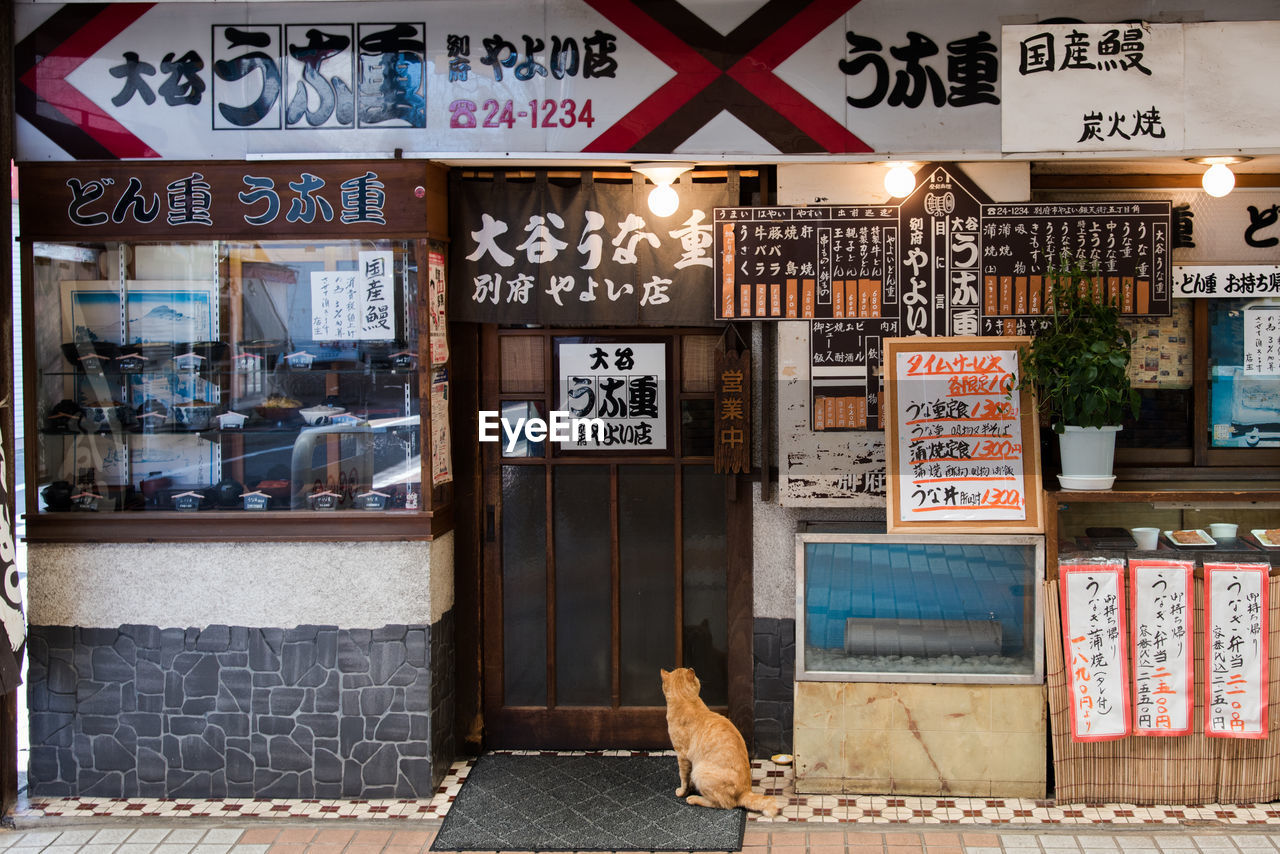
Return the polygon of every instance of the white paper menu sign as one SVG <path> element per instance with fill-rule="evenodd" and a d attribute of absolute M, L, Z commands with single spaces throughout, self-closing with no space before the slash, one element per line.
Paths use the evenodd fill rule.
<path fill-rule="evenodd" d="M 317 341 L 357 340 L 391 340 L 395 339 L 396 319 L 392 253 L 388 251 L 358 252 L 358 269 L 350 271 L 311 271 L 311 338 Z"/>
<path fill-rule="evenodd" d="M 1254 375 L 1273 375 L 1280 374 L 1280 305 L 1252 307 L 1244 309 L 1244 339 L 1242 373 Z"/>
<path fill-rule="evenodd" d="M 899 427 L 897 435 L 898 470 L 904 475 L 898 498 L 902 521 L 1026 520 L 1026 497 L 1023 493 L 1023 444 L 1018 396 L 1006 393 L 1017 371 L 1017 350 L 998 351 L 973 351 L 897 352 L 895 367 L 897 381 L 893 400 Z"/>
<path fill-rule="evenodd" d="M 1233 564 L 1225 563 L 1205 563 L 1205 734 L 1209 736 L 1267 739 L 1268 673 L 1268 563 Z"/>
<path fill-rule="evenodd" d="M 1062 564 L 1059 577 L 1065 662 L 1070 693 L 1070 713 L 1072 740 L 1082 742 L 1116 739 L 1128 736 L 1130 729 L 1130 714 L 1124 598 L 1123 564 L 1118 561 L 1092 564 Z"/>
<path fill-rule="evenodd" d="M 1193 561 L 1129 560 L 1132 619 L 1131 626 L 1135 691 L 1133 699 L 1133 734 L 1140 736 L 1175 736 L 1191 734 L 1194 698 L 1193 665 Z"/>

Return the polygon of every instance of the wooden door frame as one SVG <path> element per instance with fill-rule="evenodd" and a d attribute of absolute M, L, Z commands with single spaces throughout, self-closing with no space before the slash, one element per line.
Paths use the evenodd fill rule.
<path fill-rule="evenodd" d="M 489 489 L 499 488 L 501 458 L 497 444 L 477 442 L 477 412 L 484 400 L 484 389 L 496 387 L 499 372 L 498 327 L 493 325 L 457 324 L 467 331 L 452 335 L 454 363 L 460 381 L 474 376 L 474 383 L 458 382 L 467 391 L 456 396 L 457 407 L 453 409 L 453 445 L 458 466 L 455 604 L 458 658 L 456 674 L 456 735 L 459 748 L 474 753 L 490 745 L 485 718 L 485 677 L 502 663 L 484 660 L 485 626 L 501 624 L 501 602 L 485 599 L 485 568 L 498 566 L 502 510 L 486 506 Z M 737 725 L 749 746 L 753 741 L 754 703 L 752 547 L 753 490 L 750 477 L 725 475 L 728 717 Z M 666 715 L 662 707 L 636 707 L 617 710 L 602 706 L 598 716 L 587 714 L 587 735 L 622 743 L 637 726 L 648 726 L 654 714 Z M 526 709 L 519 727 L 504 719 L 502 723 L 524 746 L 532 749 L 565 747 L 546 738 L 544 719 Z M 537 329 L 549 341 L 556 335 L 611 335 L 611 329 Z M 713 329 L 664 328 L 648 330 L 626 330 L 627 334 L 671 335 L 685 333 L 715 334 Z M 635 748 L 667 748 L 669 741 L 636 744 Z"/>

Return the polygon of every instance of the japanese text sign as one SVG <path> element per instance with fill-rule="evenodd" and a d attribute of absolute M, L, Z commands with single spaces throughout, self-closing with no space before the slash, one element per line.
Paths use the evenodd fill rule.
<path fill-rule="evenodd" d="M 1135 692 L 1133 700 L 1133 734 L 1143 736 L 1173 736 L 1191 734 L 1194 698 L 1193 663 L 1193 561 L 1129 560 L 1132 609 L 1132 637 Z"/>
<path fill-rule="evenodd" d="M 1270 297 L 1280 296 L 1280 265 L 1259 264 L 1255 265 L 1204 265 L 1184 266 L 1176 265 L 1172 268 L 1174 296 L 1185 298 L 1229 298 Z"/>
<path fill-rule="evenodd" d="M 604 423 L 603 441 L 594 430 L 586 430 L 565 446 L 565 450 L 664 450 L 667 446 L 668 401 L 666 345 L 662 343 L 606 342 L 583 344 L 557 341 L 558 381 L 556 410 L 568 412 L 571 419 L 600 419 Z"/>
<path fill-rule="evenodd" d="M 1039 464 L 1035 450 L 1039 439 L 1026 395 L 1017 391 L 1019 347 L 1030 344 L 1026 338 L 924 338 L 892 338 L 885 341 L 888 376 L 886 384 L 889 527 L 891 532 L 917 525 L 946 525 L 954 530 L 1039 530 Z"/>
<path fill-rule="evenodd" d="M 1268 575 L 1270 568 L 1267 563 L 1245 564 L 1205 563 L 1205 733 L 1209 736 L 1264 739 L 1268 737 L 1269 652 L 1268 647 Z"/>
<path fill-rule="evenodd" d="M 1243 373 L 1255 375 L 1280 375 L 1280 305 L 1263 305 L 1244 308 L 1244 324 Z"/>
<path fill-rule="evenodd" d="M 415 196 L 413 188 L 423 182 L 423 166 L 385 162 L 338 161 L 297 163 L 189 164 L 171 163 L 148 165 L 105 163 L 31 165 L 20 168 L 23 237 L 93 240 L 143 236 L 198 240 L 226 237 L 270 238 L 340 234 L 355 236 L 412 234 L 421 232 L 426 218 L 426 201 Z"/>
<path fill-rule="evenodd" d="M 1182 90 L 1183 68 L 1183 31 L 1181 25 L 1130 24 L 1070 24 L 1007 26 L 1002 29 L 1002 55 L 1005 71 L 1002 89 L 1002 145 L 1004 151 L 1182 150 L 1185 108 Z"/>
<path fill-rule="evenodd" d="M 548 182 L 543 174 L 532 183 L 506 180 L 457 182 L 451 191 L 453 232 L 462 236 L 450 253 L 452 287 L 450 319 L 487 323 L 592 324 L 664 324 L 709 322 L 711 309 L 707 297 L 712 267 L 712 210 L 729 196 L 728 184 L 679 183 L 680 207 L 668 218 L 657 217 L 646 208 L 646 187 L 587 180 L 570 187 Z"/>
<path fill-rule="evenodd" d="M 896 324 L 899 335 L 1033 335 L 1045 325 L 1052 308 L 1044 275 L 1045 260 L 1068 253 L 1099 269 L 1098 287 L 1128 315 L 1168 315 L 1171 311 L 1172 206 L 1168 201 L 1092 203 L 994 204 L 959 168 L 932 164 L 921 169 L 919 185 L 900 205 L 720 208 L 715 211 L 714 296 L 716 319 L 858 321 L 874 336 L 883 324 Z"/>
<path fill-rule="evenodd" d="M 357 340 L 391 340 L 395 339 L 396 317 L 391 251 L 358 252 L 358 269 L 349 271 L 312 271 L 311 276 L 311 338 L 320 341 Z"/>
<path fill-rule="evenodd" d="M 750 377 L 751 352 L 746 349 L 738 350 L 716 349 L 713 362 L 715 390 L 714 437 L 714 468 L 717 473 L 749 473 L 751 466 L 751 418 Z"/>
<path fill-rule="evenodd" d="M 1110 740 L 1127 736 L 1130 731 L 1129 683 L 1125 636 L 1124 570 L 1122 562 L 1099 562 L 1090 564 L 1061 564 L 1059 576 L 1064 654 L 1069 686 L 1069 711 L 1072 739 L 1079 742 Z"/>

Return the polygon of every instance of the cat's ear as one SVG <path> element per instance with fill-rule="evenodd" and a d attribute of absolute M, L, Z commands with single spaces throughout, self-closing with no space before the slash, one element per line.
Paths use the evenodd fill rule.
<path fill-rule="evenodd" d="M 662 681 L 666 683 L 671 675 L 671 673 L 665 669 L 660 669 L 660 673 Z"/>

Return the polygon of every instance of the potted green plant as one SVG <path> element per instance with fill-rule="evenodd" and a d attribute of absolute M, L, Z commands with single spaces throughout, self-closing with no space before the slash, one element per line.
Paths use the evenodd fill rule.
<path fill-rule="evenodd" d="M 1129 379 L 1131 333 L 1122 325 L 1119 301 L 1109 300 L 1098 285 L 1101 280 L 1097 267 L 1068 252 L 1048 260 L 1045 273 L 1047 296 L 1052 305 L 1047 328 L 1036 334 L 1029 347 L 1022 349 L 1020 387 L 1030 386 L 1034 390 L 1041 413 L 1059 436 L 1062 473 L 1059 477 L 1063 489 L 1103 489 L 1111 487 L 1115 437 L 1125 417 L 1137 417 L 1140 400 Z"/>

